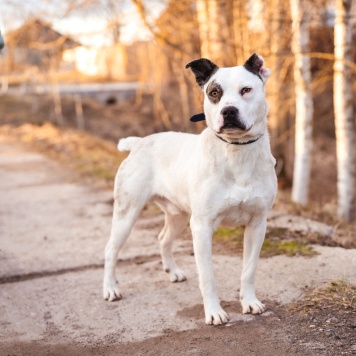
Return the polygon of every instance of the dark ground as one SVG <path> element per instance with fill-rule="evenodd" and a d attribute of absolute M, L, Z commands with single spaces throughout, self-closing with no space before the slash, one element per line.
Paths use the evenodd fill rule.
<path fill-rule="evenodd" d="M 175 332 L 167 329 L 164 335 L 138 342 L 116 345 L 88 347 L 72 344 L 60 344 L 50 345 L 43 342 L 24 343 L 14 342 L 0 345 L 1 355 L 15 356 L 26 355 L 30 356 L 45 355 L 61 356 L 68 355 L 94 356 L 105 355 L 160 355 L 164 356 L 185 355 L 229 355 L 233 356 L 240 355 L 273 356 L 296 355 L 331 356 L 356 354 L 356 327 L 355 310 L 348 310 L 343 307 L 329 308 L 326 304 L 305 306 L 303 302 L 288 306 L 281 306 L 268 302 L 269 308 L 268 312 L 272 314 L 267 317 L 260 316 L 249 322 L 237 322 L 217 327 L 203 325 L 198 329 L 189 331 Z M 186 318 L 202 318 L 203 310 L 201 305 L 183 311 Z M 222 304 L 228 312 L 233 308 L 241 308 L 237 302 L 223 302 Z"/>

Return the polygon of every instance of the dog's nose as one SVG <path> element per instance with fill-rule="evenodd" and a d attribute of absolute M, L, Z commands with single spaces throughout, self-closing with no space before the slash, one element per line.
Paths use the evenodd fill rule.
<path fill-rule="evenodd" d="M 230 106 L 226 106 L 228 107 L 223 108 L 221 112 L 222 115 L 226 124 L 228 122 L 231 121 L 236 120 L 236 119 L 238 115 L 238 110 L 236 107 Z"/>
<path fill-rule="evenodd" d="M 242 122 L 240 121 L 239 116 L 239 112 L 237 108 L 233 106 L 226 106 L 228 107 L 224 107 L 221 111 L 221 114 L 224 120 L 224 123 L 223 128 L 237 128 L 242 130 L 246 130 L 246 125 Z"/>

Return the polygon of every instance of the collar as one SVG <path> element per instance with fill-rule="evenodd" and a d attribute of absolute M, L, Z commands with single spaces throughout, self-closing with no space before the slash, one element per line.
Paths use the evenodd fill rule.
<path fill-rule="evenodd" d="M 255 139 L 249 141 L 243 142 L 237 142 L 239 141 L 231 142 L 227 141 L 220 136 L 219 136 L 216 134 L 215 134 L 217 138 L 229 144 L 240 145 L 245 145 L 253 143 L 260 139 L 263 135 L 264 134 L 262 134 Z M 190 120 L 192 122 L 196 122 L 205 120 L 205 114 L 203 113 L 199 113 L 201 114 L 197 114 L 191 117 Z"/>
<path fill-rule="evenodd" d="M 200 114 L 193 115 L 190 119 L 191 122 L 196 122 L 205 120 L 205 114 L 203 113 L 198 113 Z"/>
<path fill-rule="evenodd" d="M 231 142 L 227 141 L 220 136 L 219 136 L 216 134 L 215 134 L 217 138 L 218 138 L 223 141 L 229 144 L 240 145 L 245 145 L 253 143 L 259 140 L 263 135 L 264 134 L 262 134 L 255 139 L 244 142 L 237 142 L 239 141 Z"/>

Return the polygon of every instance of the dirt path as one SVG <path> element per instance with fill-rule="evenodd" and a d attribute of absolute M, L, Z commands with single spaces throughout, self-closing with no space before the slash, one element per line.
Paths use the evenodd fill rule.
<path fill-rule="evenodd" d="M 301 297 L 306 287 L 315 288 L 335 278 L 345 278 L 355 283 L 356 251 L 338 248 L 316 247 L 319 255 L 310 258 L 277 256 L 260 260 L 256 282 L 258 295 L 270 308 L 263 316 L 243 316 L 237 299 L 242 256 L 214 255 L 214 263 L 220 296 L 231 318 L 231 323 L 221 327 L 207 327 L 203 321 L 203 314 L 191 241 L 186 238 L 179 239 L 175 245 L 177 260 L 188 276 L 188 282 L 173 285 L 162 270 L 156 238 L 163 223 L 163 217 L 156 213 L 145 212 L 136 225 L 118 263 L 124 299 L 115 303 L 104 302 L 101 295 L 103 267 L 103 251 L 109 234 L 112 206 L 111 193 L 94 184 L 84 184 L 71 172 L 65 170 L 57 163 L 40 154 L 29 151 L 0 139 L 0 355 L 257 355 L 329 355 L 327 340 L 323 343 L 308 342 L 299 335 L 297 321 L 292 321 L 285 305 Z M 348 355 L 353 352 L 353 345 L 346 342 L 340 346 Z"/>

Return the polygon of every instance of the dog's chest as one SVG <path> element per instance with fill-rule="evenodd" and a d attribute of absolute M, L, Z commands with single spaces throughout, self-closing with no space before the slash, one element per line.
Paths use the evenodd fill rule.
<path fill-rule="evenodd" d="M 223 198 L 219 213 L 218 214 L 218 218 L 224 225 L 244 225 L 256 214 L 260 214 L 267 210 L 269 198 L 261 192 L 256 192 L 252 185 L 248 185 L 244 187 L 235 187 L 230 189 L 228 194 Z"/>
<path fill-rule="evenodd" d="M 254 166 L 256 167 L 239 171 L 232 171 L 225 175 L 225 179 L 221 181 L 220 199 L 218 218 L 223 224 L 232 225 L 247 224 L 253 216 L 263 214 L 270 209 L 274 200 L 276 192 L 276 179 L 272 166 L 267 171 L 265 167 Z"/>

